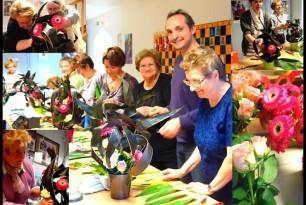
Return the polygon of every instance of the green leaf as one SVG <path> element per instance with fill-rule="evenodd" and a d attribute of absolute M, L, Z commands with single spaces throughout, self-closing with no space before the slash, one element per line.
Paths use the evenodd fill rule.
<path fill-rule="evenodd" d="M 149 202 L 155 200 L 155 199 L 169 194 L 170 193 L 174 192 L 174 188 L 170 186 L 166 186 L 168 187 L 164 187 L 159 190 L 159 191 L 148 198 L 147 197 L 146 202 Z"/>
<path fill-rule="evenodd" d="M 143 196 L 147 195 L 152 194 L 159 191 L 161 189 L 167 187 L 172 187 L 169 185 L 162 184 L 158 184 L 150 186 L 145 189 L 140 193 L 135 196 Z"/>
<path fill-rule="evenodd" d="M 269 188 L 273 195 L 276 196 L 279 192 L 278 188 L 277 188 L 271 184 L 270 186 L 269 184 Z"/>
<path fill-rule="evenodd" d="M 263 179 L 268 183 L 272 183 L 276 178 L 278 174 L 278 163 L 276 158 L 275 155 L 271 155 L 267 160 L 265 160 L 264 164 L 264 168 Z"/>
<path fill-rule="evenodd" d="M 185 197 L 187 195 L 185 194 L 173 195 L 171 194 L 166 196 L 156 199 L 158 200 L 155 200 L 152 202 L 145 203 L 148 205 L 158 205 L 162 204 L 167 203 L 174 200 Z"/>
<path fill-rule="evenodd" d="M 248 201 L 246 200 L 242 200 L 244 201 L 241 201 L 235 205 L 250 205 L 252 204 Z"/>
<path fill-rule="evenodd" d="M 274 198 L 273 194 L 270 189 L 266 189 L 261 193 L 259 194 L 257 204 L 264 205 L 276 205 L 276 202 Z"/>
<path fill-rule="evenodd" d="M 89 151 L 77 151 L 69 153 L 69 160 L 77 159 L 82 158 L 92 157 L 91 156 L 91 155 Z"/>
<path fill-rule="evenodd" d="M 232 197 L 235 199 L 241 200 L 247 197 L 247 193 L 243 188 L 239 187 L 237 188 L 235 188 L 232 193 Z"/>
<path fill-rule="evenodd" d="M 172 201 L 172 202 L 167 203 L 167 205 L 182 205 L 189 204 L 194 201 L 196 200 L 192 198 L 187 198 L 185 199 L 184 197 L 184 199 Z"/>
<path fill-rule="evenodd" d="M 102 95 L 102 90 L 100 85 L 97 85 L 95 91 L 95 95 L 96 99 L 99 99 Z"/>
<path fill-rule="evenodd" d="M 232 186 L 232 187 L 236 187 L 238 185 L 239 175 L 237 171 L 235 170 L 233 170 Z"/>

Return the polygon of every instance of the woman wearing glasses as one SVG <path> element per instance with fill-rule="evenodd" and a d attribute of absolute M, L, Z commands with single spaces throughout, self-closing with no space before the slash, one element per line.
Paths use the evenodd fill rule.
<path fill-rule="evenodd" d="M 240 23 L 241 29 L 243 33 L 242 48 L 244 55 L 254 55 L 255 53 L 253 46 L 254 43 L 258 48 L 260 48 L 263 42 L 262 38 L 261 40 L 256 38 L 264 32 L 270 33 L 271 31 L 271 21 L 269 16 L 263 13 L 262 7 L 263 5 L 263 0 L 249 0 L 250 4 L 250 9 L 243 14 L 242 15 L 240 19 Z"/>
<path fill-rule="evenodd" d="M 191 91 L 195 91 L 198 97 L 202 98 L 196 120 L 194 137 L 197 147 L 189 159 L 184 164 L 180 169 L 167 169 L 163 171 L 163 180 L 170 180 L 182 177 L 192 170 L 196 165 L 200 164 L 204 174 L 204 184 L 197 182 L 191 182 L 188 187 L 197 191 L 211 196 L 217 200 L 221 201 L 225 204 L 231 204 L 232 194 L 231 186 L 232 172 L 232 154 L 231 150 L 232 138 L 232 89 L 230 83 L 225 81 L 224 65 L 212 49 L 208 48 L 198 48 L 197 50 L 193 50 L 185 56 L 181 65 L 184 70 L 186 75 L 185 84 L 189 86 Z"/>

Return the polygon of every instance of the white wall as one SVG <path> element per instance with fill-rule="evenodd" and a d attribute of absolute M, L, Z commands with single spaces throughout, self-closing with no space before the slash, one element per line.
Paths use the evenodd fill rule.
<path fill-rule="evenodd" d="M 107 47 L 117 45 L 117 36 L 120 32 L 123 35 L 131 32 L 133 36 L 133 62 L 136 53 L 145 48 L 153 48 L 153 37 L 154 33 L 164 31 L 164 25 L 168 12 L 180 8 L 186 10 L 193 18 L 197 25 L 199 24 L 224 20 L 229 20 L 231 17 L 230 1 L 220 0 L 183 0 L 179 1 L 171 0 L 130 0 L 128 1 L 114 1 L 114 5 L 108 5 L 110 10 L 100 9 L 105 11 L 104 12 L 91 19 L 87 19 L 87 36 L 88 54 L 94 59 L 96 70 L 104 70 L 104 66 L 102 64 L 102 55 Z M 139 80 L 142 80 L 133 63 L 125 66 L 125 70 L 133 75 Z M 97 6 L 102 5 L 101 0 L 91 0 L 87 2 L 89 9 L 92 5 Z M 91 11 L 87 9 L 86 14 L 90 13 Z"/>

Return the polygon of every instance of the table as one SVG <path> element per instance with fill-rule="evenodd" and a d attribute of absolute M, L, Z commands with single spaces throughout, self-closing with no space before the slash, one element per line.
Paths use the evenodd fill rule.
<path fill-rule="evenodd" d="M 138 186 L 146 181 L 154 180 L 155 182 L 159 181 L 160 177 L 160 170 L 157 169 L 151 166 L 149 166 L 144 172 L 137 176 L 135 180 L 132 180 L 131 190 L 129 198 L 124 200 L 115 200 L 110 197 L 110 191 L 103 191 L 91 194 L 83 195 L 83 200 L 76 202 L 71 202 L 68 204 L 77 205 L 82 205 L 86 204 L 90 205 L 101 204 L 115 205 L 120 204 L 132 205 L 139 204 L 145 204 L 145 197 L 136 197 L 137 194 L 142 191 Z M 190 192 L 191 191 L 184 190 L 184 193 L 191 197 L 197 200 L 192 204 L 200 204 L 211 205 L 222 204 L 208 196 L 198 194 Z M 76 187 L 79 182 L 87 176 L 83 174 L 78 170 L 69 169 L 69 175 L 70 187 Z M 182 182 L 178 181 L 173 181 L 168 183 L 175 187 L 180 187 L 181 190 L 187 185 Z M 82 158 L 84 159 L 73 160 L 69 161 L 87 161 L 88 163 L 89 158 Z M 201 202 L 206 197 L 206 202 L 201 203 Z"/>
<path fill-rule="evenodd" d="M 239 62 L 231 65 L 232 71 L 235 71 L 243 69 L 263 71 L 267 73 L 273 74 L 277 72 L 277 67 L 273 67 L 275 68 L 272 70 L 267 70 L 263 68 L 263 63 L 261 59 L 259 57 L 255 56 L 245 56 L 241 58 Z M 285 49 L 281 50 L 281 54 L 279 58 L 286 58 L 295 59 L 300 61 L 303 62 L 303 56 L 301 56 L 298 52 L 294 52 L 290 51 L 289 50 L 284 48 Z"/>

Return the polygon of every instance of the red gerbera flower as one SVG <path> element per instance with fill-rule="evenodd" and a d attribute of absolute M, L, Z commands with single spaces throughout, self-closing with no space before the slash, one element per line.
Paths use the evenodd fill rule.
<path fill-rule="evenodd" d="M 289 140 L 293 137 L 294 129 L 294 119 L 291 117 L 287 115 L 281 115 L 277 116 L 271 120 L 268 127 L 269 131 L 269 145 L 270 143 L 272 149 L 278 152 L 284 152 L 285 150 L 288 146 Z"/>
<path fill-rule="evenodd" d="M 294 108 L 296 107 L 298 102 L 297 97 L 293 96 L 288 96 L 290 97 L 285 98 L 285 101 L 277 107 L 274 109 L 273 114 L 276 115 L 289 114 L 293 112 L 294 112 Z"/>
<path fill-rule="evenodd" d="M 294 130 L 294 137 L 297 143 L 298 144 L 303 146 L 304 133 L 303 132 L 303 122 L 304 121 L 300 120 L 296 123 Z"/>
<path fill-rule="evenodd" d="M 69 112 L 69 106 L 67 105 L 62 104 L 58 106 L 58 112 L 63 113 L 61 114 L 65 114 Z"/>
<path fill-rule="evenodd" d="M 292 95 L 297 97 L 298 96 L 299 96 L 301 92 L 299 87 L 295 85 L 291 84 L 286 84 L 282 85 L 282 86 L 287 89 L 288 95 Z"/>
<path fill-rule="evenodd" d="M 287 96 L 287 91 L 284 87 L 275 85 L 272 86 L 263 92 L 262 103 L 264 108 L 269 111 L 273 110 L 278 107 L 278 106 L 284 102 Z"/>

